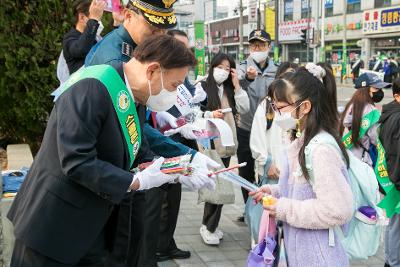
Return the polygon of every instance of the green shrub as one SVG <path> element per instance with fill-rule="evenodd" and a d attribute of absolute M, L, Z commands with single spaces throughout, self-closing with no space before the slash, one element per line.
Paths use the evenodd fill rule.
<path fill-rule="evenodd" d="M 17 1 L 13 0 L 2 0 L 0 11 L 0 138 L 3 142 L 10 143 L 22 142 L 29 143 L 34 151 L 39 147 L 44 131 L 49 113 L 53 105 L 50 94 L 59 84 L 56 75 L 57 62 L 62 46 L 62 39 L 72 26 L 72 1 L 64 0 Z M 107 14 L 107 21 L 110 21 L 111 14 Z"/>

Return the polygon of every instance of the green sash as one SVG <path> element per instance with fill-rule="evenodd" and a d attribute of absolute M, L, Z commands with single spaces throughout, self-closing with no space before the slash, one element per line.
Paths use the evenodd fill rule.
<path fill-rule="evenodd" d="M 386 193 L 385 198 L 377 205 L 386 210 L 386 213 L 389 218 L 393 216 L 394 213 L 400 213 L 400 191 L 398 191 L 390 180 L 388 175 L 386 159 L 385 155 L 385 151 L 383 147 L 378 137 L 376 146 L 378 155 L 377 156 L 377 161 L 374 170 L 378 181 Z M 374 110 L 363 116 L 360 128 L 359 140 L 366 134 L 370 127 L 378 122 L 381 114 L 378 110 L 374 109 Z M 350 149 L 353 147 L 352 132 L 353 131 L 349 131 L 342 139 L 343 144 L 345 145 L 346 149 Z"/>
<path fill-rule="evenodd" d="M 97 65 L 80 69 L 76 72 L 64 83 L 60 89 L 60 94 L 63 93 L 73 85 L 79 81 L 88 78 L 93 78 L 98 80 L 104 84 L 110 96 L 116 113 L 128 148 L 130 160 L 130 167 L 131 167 L 138 153 L 141 142 L 141 133 L 140 124 L 136 109 L 134 100 L 132 97 L 125 84 L 118 73 L 113 67 L 106 65 Z"/>

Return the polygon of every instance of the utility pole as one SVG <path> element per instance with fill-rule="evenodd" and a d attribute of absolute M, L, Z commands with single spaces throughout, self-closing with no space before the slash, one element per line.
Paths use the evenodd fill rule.
<path fill-rule="evenodd" d="M 347 68 L 347 0 L 343 0 L 343 4 L 344 10 L 343 14 L 344 28 L 343 44 L 342 61 L 342 82 L 345 83 L 346 83 Z"/>
<path fill-rule="evenodd" d="M 322 4 L 322 10 L 321 21 L 320 26 L 321 24 L 321 30 L 320 35 L 321 33 L 321 37 L 320 42 L 321 40 L 320 47 L 320 60 L 321 62 L 325 62 L 325 1 L 323 1 Z"/>
<path fill-rule="evenodd" d="M 261 13 L 260 0 L 257 1 L 257 7 L 258 5 L 257 10 L 257 29 L 261 29 Z"/>
<path fill-rule="evenodd" d="M 239 61 L 242 61 L 244 57 L 243 54 L 244 50 L 243 45 L 243 4 L 242 0 L 239 0 Z"/>
<path fill-rule="evenodd" d="M 275 0 L 275 39 L 274 54 L 274 58 L 275 62 L 278 62 L 279 60 L 279 0 Z"/>

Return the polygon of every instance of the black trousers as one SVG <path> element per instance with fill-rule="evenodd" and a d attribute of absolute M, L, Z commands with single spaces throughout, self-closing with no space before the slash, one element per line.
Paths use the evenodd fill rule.
<path fill-rule="evenodd" d="M 117 226 L 114 239 L 114 244 L 111 252 L 107 257 L 105 266 L 112 267 L 141 266 L 139 261 L 140 259 L 140 254 L 143 248 L 143 238 L 145 214 L 146 209 L 145 194 L 144 192 L 132 192 L 123 199 L 118 208 Z"/>
<path fill-rule="evenodd" d="M 11 261 L 10 267 L 105 267 L 105 257 L 106 253 L 105 244 L 105 236 L 103 231 L 94 243 L 92 248 L 88 252 L 77 264 L 65 264 L 61 263 L 38 252 L 26 246 L 18 239 L 16 238 Z M 65 253 L 69 253 L 66 250 Z"/>
<path fill-rule="evenodd" d="M 247 162 L 247 166 L 239 168 L 239 175 L 244 178 L 248 181 L 253 183 L 255 180 L 254 163 L 254 159 L 253 159 L 250 147 L 250 131 L 247 131 L 238 127 L 237 128 L 238 149 L 237 151 L 238 163 Z M 242 188 L 242 193 L 245 204 L 248 198 L 248 191 Z"/>
<path fill-rule="evenodd" d="M 161 207 L 160 224 L 158 240 L 157 252 L 162 253 L 167 253 L 177 249 L 176 243 L 173 237 L 176 227 L 180 207 L 182 188 L 180 183 L 175 184 L 171 184 L 166 187 L 166 194 L 164 194 Z M 197 144 L 195 140 L 189 140 L 184 138 L 179 134 L 177 135 L 173 135 L 172 138 L 174 141 L 179 142 L 195 150 L 198 150 Z"/>
<path fill-rule="evenodd" d="M 167 192 L 165 186 L 162 187 L 154 188 L 146 191 L 145 214 L 145 222 L 143 234 L 143 241 L 138 265 L 129 265 L 127 266 L 153 267 L 157 267 L 156 255 L 158 243 L 160 222 L 160 218 L 161 208 L 162 202 Z"/>
<path fill-rule="evenodd" d="M 167 191 L 163 199 L 161 207 L 159 234 L 158 241 L 157 252 L 162 253 L 167 253 L 177 249 L 175 241 L 173 237 L 176 227 L 180 206 L 182 189 L 182 185 L 179 183 L 168 185 Z"/>
<path fill-rule="evenodd" d="M 223 204 L 214 204 L 206 202 L 205 201 L 203 216 L 202 224 L 206 226 L 207 230 L 213 233 L 217 228 L 218 227 L 221 216 Z M 226 168 L 229 166 L 230 161 L 230 157 L 228 158 L 223 158 L 221 159 L 223 163 Z"/>

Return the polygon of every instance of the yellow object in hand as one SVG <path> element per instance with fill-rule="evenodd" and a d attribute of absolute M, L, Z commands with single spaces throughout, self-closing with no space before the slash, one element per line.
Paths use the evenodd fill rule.
<path fill-rule="evenodd" d="M 273 205 L 277 202 L 276 198 L 275 198 L 270 195 L 266 196 L 265 195 L 262 199 L 263 203 L 264 208 L 265 207 Z"/>

